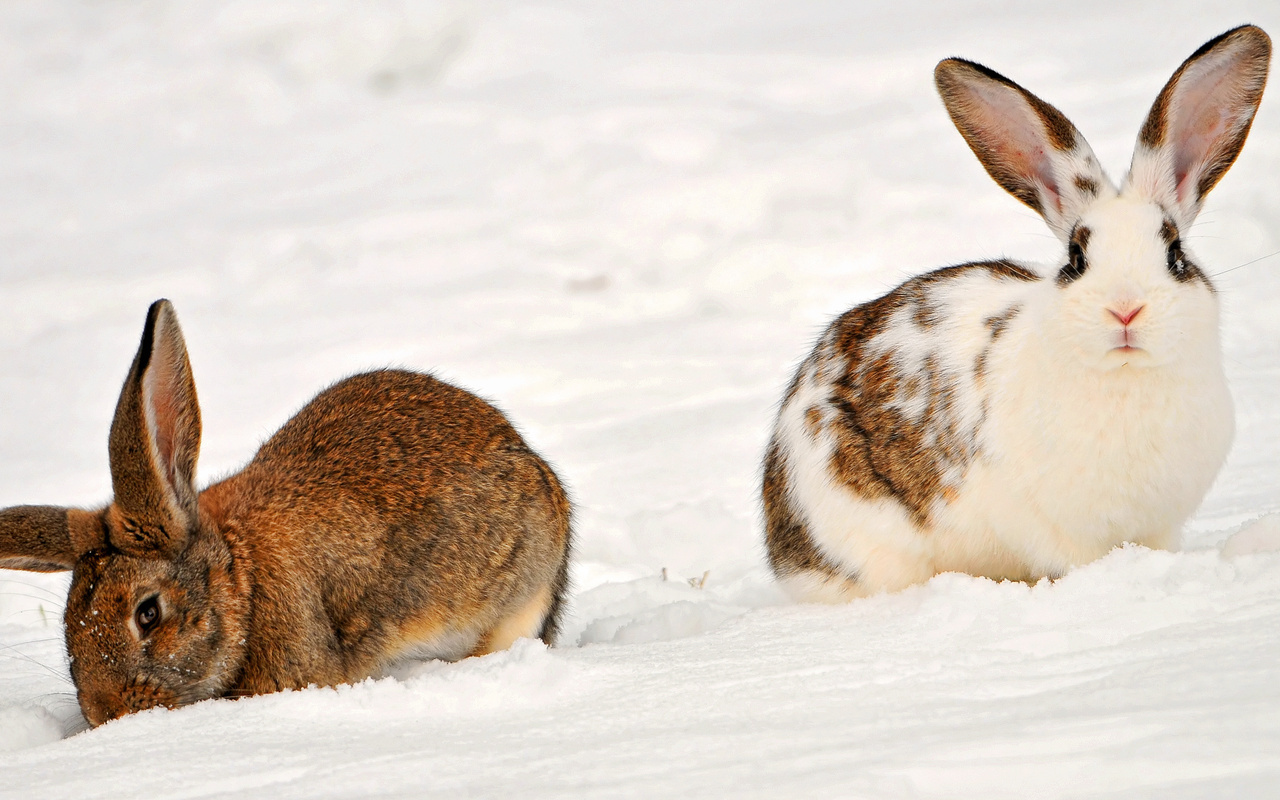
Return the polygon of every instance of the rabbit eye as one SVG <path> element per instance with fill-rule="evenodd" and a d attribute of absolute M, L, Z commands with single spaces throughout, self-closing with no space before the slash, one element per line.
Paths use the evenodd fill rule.
<path fill-rule="evenodd" d="M 153 596 L 143 601 L 137 607 L 134 614 L 134 619 L 140 632 L 144 637 L 150 633 L 158 623 L 160 619 L 160 610 L 157 597 Z"/>
<path fill-rule="evenodd" d="M 1180 243 L 1180 239 L 1176 239 L 1169 244 L 1167 252 L 1167 267 L 1170 273 L 1177 279 L 1182 279 L 1186 277 L 1187 273 L 1187 267 Z"/>
<path fill-rule="evenodd" d="M 1065 285 L 1074 281 L 1081 277 L 1086 270 L 1088 266 L 1083 247 L 1078 241 L 1071 241 L 1068 246 L 1068 263 L 1060 271 L 1058 277 L 1058 285 Z"/>

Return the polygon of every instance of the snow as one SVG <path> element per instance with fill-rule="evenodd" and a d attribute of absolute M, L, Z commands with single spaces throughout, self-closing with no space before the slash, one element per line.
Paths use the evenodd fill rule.
<path fill-rule="evenodd" d="M 763 569 L 757 483 L 764 440 L 789 374 L 831 316 L 935 265 L 986 257 L 1056 258 L 1055 243 L 1041 221 L 993 185 L 949 123 L 930 86 L 936 60 L 962 54 L 1007 73 L 1067 112 L 1114 175 L 1123 171 L 1144 112 L 1175 66 L 1211 35 L 1248 20 L 1280 33 L 1280 10 L 1273 2 L 1047 3 L 646 2 L 186 2 L 93 3 L 17 0 L 0 5 L 0 447 L 0 503 L 98 504 L 110 495 L 104 439 L 149 301 L 171 297 L 183 322 L 204 413 L 203 481 L 231 470 L 316 390 L 344 374 L 388 363 L 429 370 L 497 401 L 565 478 L 578 505 L 575 598 L 560 648 L 520 641 L 511 651 L 453 664 L 418 664 L 361 684 L 140 713 L 83 733 L 60 640 L 65 577 L 0 572 L 0 797 L 698 796 L 1007 797 L 1274 797 L 1280 769 L 1280 421 L 1272 411 L 1280 379 L 1280 211 L 1280 104 L 1267 96 L 1242 157 L 1211 196 L 1189 244 L 1218 282 L 1239 433 L 1227 465 L 1174 554 L 1126 547 L 1053 583 L 1004 584 L 958 575 L 835 608 L 789 604 Z"/>
<path fill-rule="evenodd" d="M 1222 545 L 1222 555 L 1229 558 L 1250 554 L 1280 552 L 1280 514 L 1269 514 L 1251 522 L 1235 533 Z"/>

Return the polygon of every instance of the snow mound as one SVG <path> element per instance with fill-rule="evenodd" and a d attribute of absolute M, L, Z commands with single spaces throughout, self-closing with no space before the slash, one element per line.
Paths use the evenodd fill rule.
<path fill-rule="evenodd" d="M 1280 551 L 1280 514 L 1269 514 L 1255 520 L 1230 537 L 1224 545 L 1221 552 L 1223 557 L 1230 558 L 1246 555 Z"/>
<path fill-rule="evenodd" d="M 709 571 L 692 578 L 680 578 L 665 571 L 659 576 L 604 583 L 580 594 L 574 600 L 572 620 L 566 627 L 565 641 L 576 641 L 579 646 L 602 643 L 635 644 L 675 640 L 704 634 L 753 609 L 785 602 L 785 596 L 762 569 L 722 585 L 716 582 L 719 574 Z"/>
<path fill-rule="evenodd" d="M 51 743 L 61 739 L 63 735 L 63 725 L 50 712 L 37 706 L 0 706 L 0 752 L 9 752 Z"/>
<path fill-rule="evenodd" d="M 237 701 L 253 709 L 248 716 L 274 715 L 303 722 L 337 714 L 367 720 L 466 717 L 480 717 L 552 705 L 592 684 L 575 665 L 553 657 L 543 642 L 522 638 L 506 651 L 458 662 L 410 662 L 399 666 L 384 678 L 368 679 L 357 684 L 318 688 L 255 697 Z M 226 714 L 217 700 L 201 704 L 204 713 L 221 716 Z"/>

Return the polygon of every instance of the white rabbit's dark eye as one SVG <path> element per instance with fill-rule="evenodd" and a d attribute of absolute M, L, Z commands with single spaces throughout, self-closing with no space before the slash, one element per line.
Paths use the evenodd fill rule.
<path fill-rule="evenodd" d="M 1068 263 L 1060 271 L 1057 279 L 1058 285 L 1066 285 L 1080 278 L 1086 270 L 1088 265 L 1081 242 L 1073 240 L 1068 244 Z"/>
<path fill-rule="evenodd" d="M 1170 273 L 1177 279 L 1185 279 L 1188 274 L 1188 268 L 1180 244 L 1180 239 L 1176 239 L 1169 244 L 1167 254 L 1167 267 Z"/>
<path fill-rule="evenodd" d="M 134 619 L 140 632 L 144 636 L 148 635 L 160 620 L 160 610 L 157 597 L 153 596 L 140 603 L 134 612 Z"/>

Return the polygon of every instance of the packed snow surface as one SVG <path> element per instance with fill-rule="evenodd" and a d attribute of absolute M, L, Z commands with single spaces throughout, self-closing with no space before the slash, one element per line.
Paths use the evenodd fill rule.
<path fill-rule="evenodd" d="M 0 503 L 99 504 L 110 496 L 105 442 L 110 416 L 151 300 L 171 297 L 184 324 L 204 414 L 203 481 L 234 469 L 311 394 L 342 375 L 388 363 L 428 370 L 496 401 L 568 482 L 578 506 L 573 612 L 558 648 L 521 640 L 511 651 L 452 664 L 416 663 L 377 681 L 137 714 L 85 733 L 67 674 L 60 615 L 67 577 L 0 572 L 0 797 L 708 797 L 1280 797 L 1280 346 L 1280 96 L 1265 98 L 1248 144 L 1187 239 L 1220 288 L 1226 361 L 1239 416 L 1235 449 L 1175 554 L 1125 547 L 1056 581 L 1029 586 L 948 574 L 906 591 L 833 607 L 793 605 L 772 585 L 762 561 L 757 472 L 772 415 L 791 371 L 831 316 L 933 266 L 995 256 L 1056 260 L 1059 247 L 1041 221 L 988 180 L 934 97 L 930 72 L 939 58 L 963 54 L 1008 74 L 1068 113 L 1114 175 L 1124 171 L 1141 119 L 1170 72 L 1208 37 L 1248 20 L 1280 34 L 1280 7 L 1271 0 L 1155 3 L 801 2 L 456 2 L 191 0 L 183 3 L 9 0 L 0 12 Z"/>

